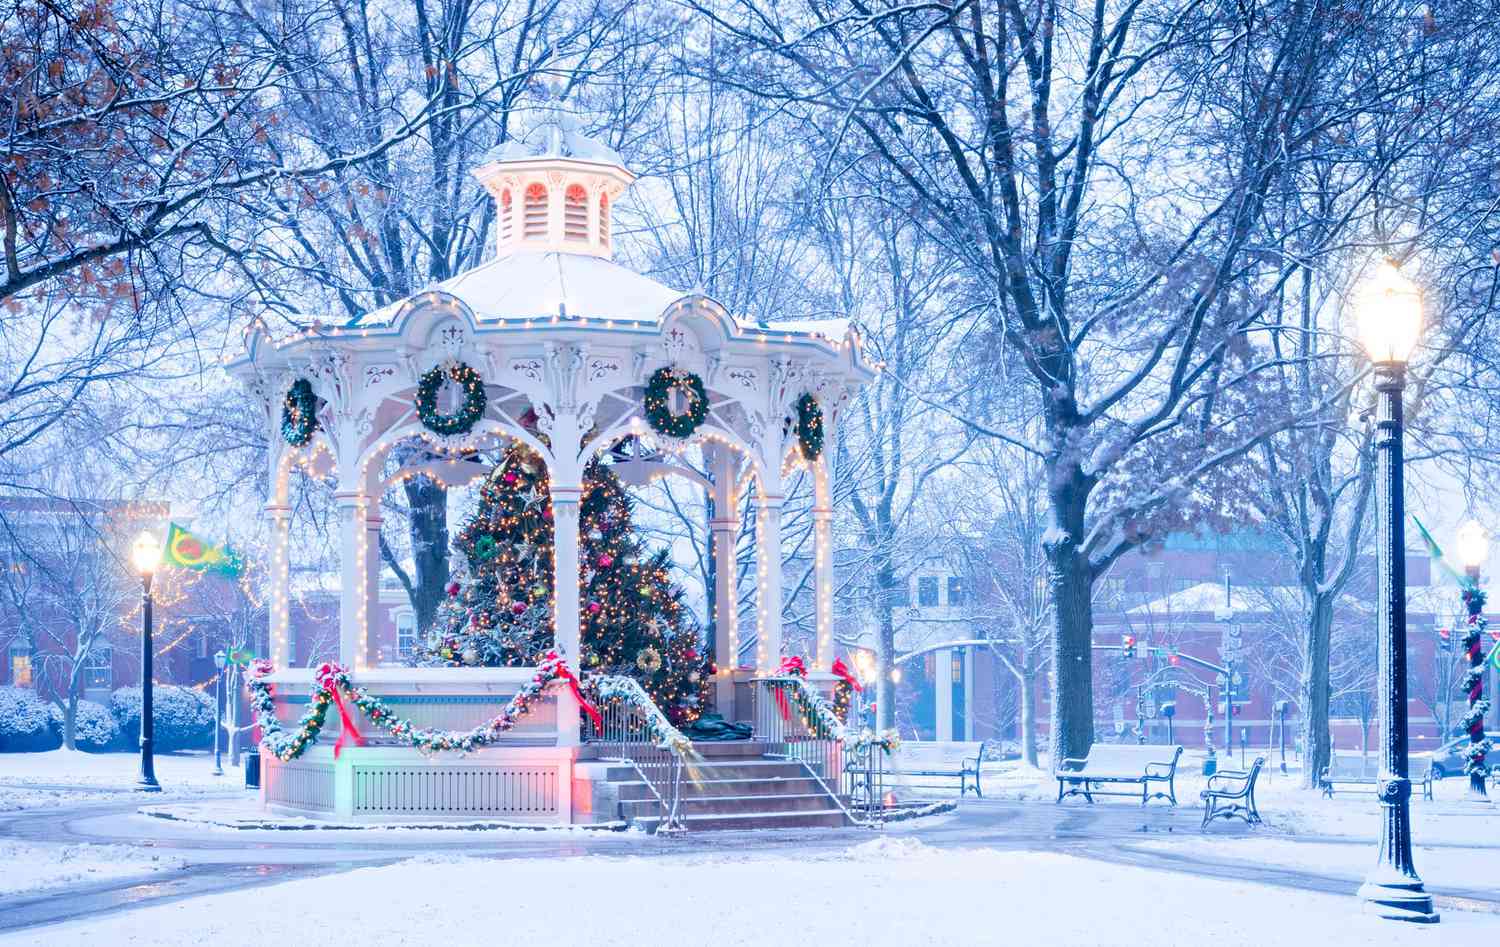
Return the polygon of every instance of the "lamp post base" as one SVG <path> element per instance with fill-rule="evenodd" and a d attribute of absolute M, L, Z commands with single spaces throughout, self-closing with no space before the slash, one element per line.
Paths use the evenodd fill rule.
<path fill-rule="evenodd" d="M 1419 923 L 1438 923 L 1441 916 L 1436 912 L 1431 896 L 1426 892 L 1422 881 L 1388 882 L 1367 881 L 1358 889 L 1358 895 L 1364 903 L 1364 912 L 1384 918 Z"/>

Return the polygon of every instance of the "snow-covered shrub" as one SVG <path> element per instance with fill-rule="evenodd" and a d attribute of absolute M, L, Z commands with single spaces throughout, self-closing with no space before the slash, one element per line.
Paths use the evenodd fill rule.
<path fill-rule="evenodd" d="M 119 727 L 109 708 L 97 702 L 80 700 L 77 707 L 75 722 L 75 747 L 80 750 L 94 752 L 104 752 L 119 748 L 121 735 Z M 64 739 L 64 711 L 54 704 L 51 708 L 52 723 L 60 740 Z"/>
<path fill-rule="evenodd" d="M 31 689 L 0 686 L 0 752 L 30 752 L 56 749 L 61 743 L 53 726 L 49 706 Z"/>
<path fill-rule="evenodd" d="M 161 752 L 188 749 L 198 749 L 210 747 L 213 738 L 214 708 L 213 699 L 208 695 L 193 689 L 170 685 L 157 684 L 153 688 L 153 725 L 154 751 Z M 118 725 L 123 740 L 129 749 L 138 748 L 141 710 L 141 689 L 137 687 L 119 688 L 110 697 L 110 711 Z"/>

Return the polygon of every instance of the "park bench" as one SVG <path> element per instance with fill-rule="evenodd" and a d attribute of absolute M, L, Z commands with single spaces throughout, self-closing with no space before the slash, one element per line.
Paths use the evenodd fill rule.
<path fill-rule="evenodd" d="M 1323 796 L 1330 799 L 1334 798 L 1336 786 L 1346 786 L 1361 790 L 1378 792 L 1379 777 L 1362 775 L 1354 776 L 1344 776 L 1334 775 L 1331 767 L 1325 766 L 1320 774 L 1319 781 Z M 1426 800 L 1433 800 L 1432 775 L 1430 769 L 1422 771 L 1419 775 L 1409 777 L 1412 784 L 1421 788 L 1421 797 Z"/>
<path fill-rule="evenodd" d="M 1201 828 L 1205 829 L 1214 818 L 1240 818 L 1252 826 L 1262 822 L 1257 808 L 1254 793 L 1259 774 L 1265 762 L 1264 757 L 1257 756 L 1248 771 L 1219 771 L 1208 777 L 1206 788 L 1199 793 L 1205 807 L 1203 820 Z"/>
<path fill-rule="evenodd" d="M 1064 759 L 1055 774 L 1058 781 L 1058 804 L 1068 795 L 1081 794 L 1092 804 L 1094 795 L 1135 796 L 1135 791 L 1117 792 L 1101 790 L 1101 786 L 1139 784 L 1142 806 L 1153 798 L 1167 799 L 1175 806 L 1175 773 L 1183 748 L 1178 746 L 1123 744 L 1093 744 L 1086 759 Z M 1165 783 L 1166 791 L 1152 791 L 1152 783 Z"/>
<path fill-rule="evenodd" d="M 900 778 L 904 786 L 915 788 L 951 788 L 951 783 L 935 784 L 909 782 L 912 777 L 931 779 L 942 778 L 960 780 L 960 797 L 966 794 L 971 779 L 977 797 L 982 798 L 980 779 L 981 766 L 987 745 L 999 745 L 998 741 L 986 741 L 977 742 L 933 741 L 903 741 L 884 762 L 885 775 Z"/>

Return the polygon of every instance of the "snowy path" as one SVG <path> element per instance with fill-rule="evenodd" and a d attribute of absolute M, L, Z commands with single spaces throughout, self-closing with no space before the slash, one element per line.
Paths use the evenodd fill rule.
<path fill-rule="evenodd" d="M 830 857 L 872 837 L 864 830 L 791 831 L 741 834 L 705 833 L 676 841 L 630 833 L 593 833 L 365 831 L 276 832 L 202 829 L 134 814 L 139 799 L 0 816 L 0 836 L 32 843 L 125 845 L 162 852 L 187 863 L 169 878 L 97 885 L 17 899 L 0 898 L 0 930 L 21 930 L 68 919 L 137 910 L 154 905 L 362 867 L 380 867 L 415 856 L 535 859 L 538 863 L 584 855 L 631 856 L 661 859 L 747 857 Z M 976 850 L 1064 854 L 1098 864 L 1101 870 L 1135 870 L 1186 882 L 1186 875 L 1219 883 L 1249 881 L 1279 889 L 1351 897 L 1373 852 L 1371 843 L 1339 837 L 1290 836 L 1225 824 L 1201 836 L 1196 810 L 1109 803 L 1092 806 L 970 799 L 955 814 L 891 827 L 885 834 L 893 839 L 920 839 L 924 845 L 966 858 Z M 1480 910 L 1500 914 L 1500 848 L 1419 845 L 1418 864 L 1443 911 Z"/>

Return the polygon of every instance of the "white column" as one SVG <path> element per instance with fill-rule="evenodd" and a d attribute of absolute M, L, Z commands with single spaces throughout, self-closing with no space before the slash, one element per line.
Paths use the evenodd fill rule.
<path fill-rule="evenodd" d="M 554 567 L 553 584 L 555 592 L 554 619 L 556 649 L 575 674 L 581 672 L 579 535 L 581 484 L 553 481 L 551 487 L 554 534 Z M 552 690 L 558 701 L 558 746 L 576 746 L 581 742 L 578 722 L 579 706 L 569 689 L 559 687 Z"/>
<path fill-rule="evenodd" d="M 335 494 L 340 534 L 340 560 L 341 572 L 339 626 L 339 663 L 351 669 L 364 667 L 368 647 L 367 614 L 369 595 L 368 586 L 369 574 L 366 564 L 367 530 L 367 497 L 360 491 L 342 491 Z"/>
<path fill-rule="evenodd" d="M 269 584 L 268 617 L 269 631 L 268 635 L 269 659 L 275 668 L 282 669 L 289 665 L 291 654 L 289 611 L 289 530 L 290 506 L 272 503 L 264 507 L 270 524 Z"/>
<path fill-rule="evenodd" d="M 815 671 L 830 672 L 835 655 L 833 628 L 833 589 L 834 579 L 832 537 L 832 509 L 821 504 L 813 509 L 815 568 L 814 572 L 816 615 L 816 648 Z"/>
<path fill-rule="evenodd" d="M 715 685 L 715 700 L 719 713 L 729 720 L 736 719 L 734 703 L 734 671 L 738 664 L 737 592 L 736 583 L 736 551 L 738 520 L 738 506 L 735 488 L 735 472 L 732 452 L 721 447 L 714 447 L 710 459 L 713 482 L 714 517 L 709 521 L 716 579 L 713 604 L 716 635 L 712 644 L 717 674 Z"/>
<path fill-rule="evenodd" d="M 771 674 L 779 664 L 782 656 L 782 590 L 781 527 L 783 496 L 774 494 L 759 494 L 756 501 L 757 509 L 758 633 L 757 669 L 760 674 Z"/>
<path fill-rule="evenodd" d="M 381 574 L 380 535 L 383 523 L 379 499 L 370 499 L 365 509 L 365 526 L 362 547 L 364 570 L 362 625 L 364 635 L 359 654 L 362 667 L 373 667 L 379 664 L 379 645 L 371 631 L 371 625 L 380 615 L 380 578 Z"/>
<path fill-rule="evenodd" d="M 952 649 L 944 648 L 935 652 L 935 739 L 939 741 L 953 741 L 953 710 Z"/>
<path fill-rule="evenodd" d="M 964 729 L 963 740 L 968 741 L 974 741 L 975 704 L 974 685 L 975 661 L 975 649 L 971 647 L 965 647 L 962 652 L 963 656 L 964 678 L 963 684 L 964 696 Z"/>

